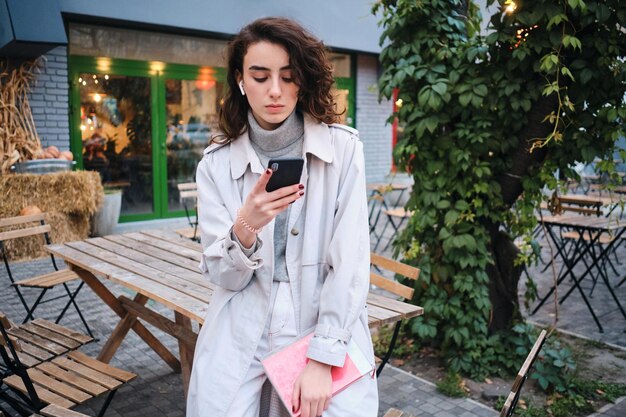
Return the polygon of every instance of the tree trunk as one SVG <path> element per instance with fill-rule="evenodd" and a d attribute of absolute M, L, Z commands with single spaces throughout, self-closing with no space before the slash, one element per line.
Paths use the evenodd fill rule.
<path fill-rule="evenodd" d="M 518 283 L 523 268 L 514 266 L 514 261 L 519 251 L 508 235 L 500 230 L 500 224 L 487 225 L 491 239 L 491 253 L 495 264 L 488 266 L 487 271 L 490 282 L 489 287 L 492 310 L 489 328 L 490 332 L 509 328 L 512 321 L 521 317 L 520 313 L 518 295 Z M 530 150 L 533 140 L 546 137 L 551 133 L 553 126 L 547 122 L 542 122 L 546 115 L 550 114 L 557 106 L 557 100 L 551 97 L 543 98 L 536 102 L 528 115 L 528 123 L 526 128 L 522 131 L 517 149 L 513 153 L 510 170 L 502 175 L 499 179 L 504 203 L 510 208 L 517 200 L 523 191 L 522 180 L 528 174 L 531 169 L 536 169 L 542 165 L 547 154 L 546 147 L 535 149 L 531 154 Z"/>

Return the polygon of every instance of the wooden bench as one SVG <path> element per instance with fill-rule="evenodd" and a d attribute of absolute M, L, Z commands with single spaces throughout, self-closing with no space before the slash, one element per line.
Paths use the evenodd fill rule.
<path fill-rule="evenodd" d="M 68 353 L 62 353 L 63 348 L 69 349 L 79 343 L 72 332 L 55 333 L 59 328 L 34 329 L 49 337 L 47 340 L 34 334 L 26 335 L 25 325 L 16 326 L 0 313 L 0 355 L 9 374 L 0 381 L 0 385 L 5 385 L 20 394 L 13 396 L 6 390 L 0 390 L 0 398 L 9 404 L 23 415 L 31 412 L 45 416 L 64 417 L 79 416 L 83 414 L 70 413 L 69 409 L 90 399 L 108 393 L 100 413 L 102 416 L 118 388 L 135 378 L 136 375 L 104 363 L 75 350 Z M 34 354 L 39 363 L 33 363 L 29 367 L 21 360 Z M 36 350 L 32 350 L 36 341 L 38 346 Z M 31 327 L 40 327 L 35 324 Z"/>
<path fill-rule="evenodd" d="M 76 297 L 84 284 L 75 272 L 68 269 L 59 269 L 54 256 L 50 255 L 54 271 L 46 274 L 36 276 L 21 280 L 16 280 L 13 275 L 6 247 L 6 242 L 19 238 L 30 237 L 40 238 L 42 246 L 51 243 L 49 235 L 51 228 L 45 221 L 45 213 L 0 219 L 0 241 L 0 247 L 9 279 L 26 311 L 24 322 L 34 318 L 34 313 L 39 304 L 48 302 L 67 297 L 68 301 L 55 322 L 60 321 L 69 307 L 73 305 L 88 333 L 93 336 L 88 325 L 75 301 Z M 33 304 L 30 307 L 19 288 L 26 287 L 40 289 L 41 291 Z M 65 294 L 55 298 L 44 299 L 45 294 L 57 285 L 64 286 Z M 70 290 L 67 284 L 77 279 L 79 283 L 74 290 Z M 5 229 L 14 227 L 18 229 L 10 230 Z"/>
<path fill-rule="evenodd" d="M 419 277 L 420 269 L 401 262 L 390 259 L 372 252 L 370 255 L 370 261 L 372 269 L 370 273 L 370 284 L 371 284 L 397 297 L 401 297 L 403 301 L 412 299 L 415 289 L 383 275 L 384 274 L 397 276 L 415 281 Z M 390 344 L 384 357 L 380 361 L 377 371 L 378 376 L 392 355 L 400 328 L 401 321 L 396 321 L 396 323 Z M 387 303 L 392 303 L 394 299 L 383 296 L 379 296 L 378 301 L 382 307 Z M 370 292 L 368 296 L 368 301 L 371 301 L 378 296 Z M 368 308 L 371 314 L 374 307 L 371 305 Z"/>

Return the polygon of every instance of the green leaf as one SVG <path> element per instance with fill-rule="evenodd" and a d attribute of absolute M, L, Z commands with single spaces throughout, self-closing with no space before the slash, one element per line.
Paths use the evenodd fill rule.
<path fill-rule="evenodd" d="M 567 67 L 563 66 L 561 69 L 561 73 L 564 75 L 568 76 L 572 81 L 576 81 L 575 80 L 573 75 Z"/>
<path fill-rule="evenodd" d="M 443 96 L 447 91 L 447 85 L 444 83 L 437 83 L 432 86 L 432 89 L 436 92 L 441 96 Z"/>
<path fill-rule="evenodd" d="M 455 210 L 449 210 L 446 214 L 444 218 L 444 221 L 446 224 L 451 226 L 455 224 L 459 217 L 459 212 Z"/>
<path fill-rule="evenodd" d="M 473 90 L 474 94 L 479 95 L 477 96 L 483 97 L 487 96 L 488 92 L 487 86 L 483 84 L 481 84 L 476 86 L 475 86 Z"/>
<path fill-rule="evenodd" d="M 571 47 L 575 50 L 576 49 L 580 49 L 578 50 L 582 51 L 582 44 L 580 40 L 576 37 L 571 35 L 565 35 L 562 42 L 565 47 Z"/>
<path fill-rule="evenodd" d="M 499 35 L 499 33 L 498 32 L 494 32 L 487 36 L 486 41 L 487 44 L 495 44 L 498 39 Z"/>
<path fill-rule="evenodd" d="M 586 5 L 583 0 L 568 0 L 568 3 L 571 8 L 574 9 L 578 8 L 582 10 L 586 9 Z"/>
<path fill-rule="evenodd" d="M 450 205 L 451 205 L 449 200 L 439 200 L 435 207 L 438 209 L 446 209 L 450 207 Z"/>
<path fill-rule="evenodd" d="M 418 103 L 422 108 L 427 106 L 426 105 L 430 99 L 431 95 L 431 91 L 429 87 L 424 87 L 421 91 L 418 96 Z"/>
<path fill-rule="evenodd" d="M 569 20 L 565 14 L 561 13 L 560 14 L 554 15 L 549 21 L 547 25 L 547 30 L 550 30 L 553 26 L 561 24 L 563 22 L 568 22 Z"/>
<path fill-rule="evenodd" d="M 473 96 L 473 94 L 471 93 L 465 93 L 459 96 L 459 102 L 462 107 L 467 107 L 471 101 Z"/>
<path fill-rule="evenodd" d="M 431 132 L 429 133 L 433 133 L 436 131 L 438 124 L 438 119 L 435 117 L 430 117 L 424 120 L 425 125 L 426 123 L 426 128 Z"/>

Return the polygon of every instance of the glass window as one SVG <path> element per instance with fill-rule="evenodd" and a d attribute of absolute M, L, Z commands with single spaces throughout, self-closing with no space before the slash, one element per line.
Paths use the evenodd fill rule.
<path fill-rule="evenodd" d="M 217 110 L 223 94 L 224 85 L 215 79 L 210 71 L 206 69 L 197 80 L 185 80 L 169 79 L 165 80 L 166 94 L 166 133 L 168 193 L 168 207 L 170 211 L 181 210 L 183 206 L 177 186 L 181 183 L 194 182 L 196 169 L 198 161 L 202 159 L 203 150 L 208 146 L 211 134 L 218 130 L 218 119 Z"/>
<path fill-rule="evenodd" d="M 83 146 L 83 159 L 84 169 L 100 172 L 104 186 L 123 189 L 122 207 L 122 214 L 144 214 L 153 212 L 152 142 L 150 84 L 150 78 L 92 73 L 81 73 L 78 79 L 80 95 L 80 127 Z"/>

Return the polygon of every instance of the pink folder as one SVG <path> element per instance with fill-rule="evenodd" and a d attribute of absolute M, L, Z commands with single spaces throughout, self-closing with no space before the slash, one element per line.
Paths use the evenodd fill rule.
<path fill-rule="evenodd" d="M 295 341 L 270 353 L 261 361 L 266 374 L 287 409 L 293 417 L 300 416 L 300 411 L 294 414 L 292 410 L 292 400 L 293 388 L 296 380 L 305 367 L 308 360 L 306 356 L 309 343 L 313 335 L 313 330 Z M 364 375 L 369 374 L 373 377 L 373 366 L 355 342 L 351 340 L 348 345 L 345 363 L 342 368 L 333 367 L 331 371 L 332 379 L 332 392 L 333 396 Z"/>

